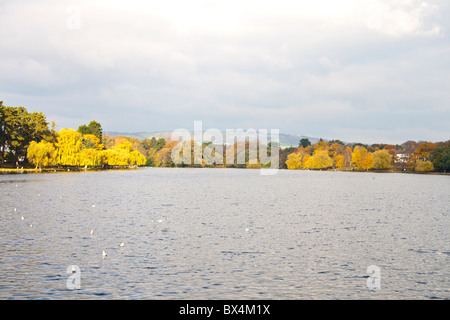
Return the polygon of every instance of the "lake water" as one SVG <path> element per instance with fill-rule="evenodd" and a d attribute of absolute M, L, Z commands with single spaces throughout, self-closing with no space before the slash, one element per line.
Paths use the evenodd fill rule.
<path fill-rule="evenodd" d="M 259 170 L 227 169 L 150 168 L 120 171 L 10 175 L 0 175 L 0 299 L 279 299 L 290 300 L 313 299 L 450 299 L 449 237 L 450 177 L 433 175 L 387 174 L 338 172 L 282 171 L 272 176 L 261 176 Z M 75 264 L 79 269 L 80 289 L 72 290 L 67 285 L 67 268 Z M 378 267 L 376 288 L 368 288 L 368 266 Z M 102 258 L 103 249 L 108 256 Z"/>

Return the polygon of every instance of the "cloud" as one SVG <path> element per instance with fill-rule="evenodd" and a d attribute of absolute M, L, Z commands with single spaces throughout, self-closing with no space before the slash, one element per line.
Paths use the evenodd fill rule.
<path fill-rule="evenodd" d="M 438 10 L 438 5 L 426 1 L 406 0 L 402 1 L 375 1 L 369 8 L 369 15 L 367 21 L 367 27 L 372 30 L 378 31 L 385 34 L 396 37 L 409 34 L 416 35 L 428 35 L 433 36 L 440 35 L 442 31 L 439 26 L 428 21 L 428 18 L 433 16 Z"/>
<path fill-rule="evenodd" d="M 400 140 L 422 127 L 430 139 L 450 135 L 442 120 L 450 118 L 449 102 L 450 96 L 446 85 L 449 81 L 450 46 L 447 33 L 450 6 L 445 0 L 425 1 L 407 0 L 385 1 L 380 0 L 256 1 L 142 1 L 138 0 L 52 1 L 6 1 L 0 4 L 4 17 L 0 22 L 0 36 L 4 49 L 0 53 L 0 97 L 6 105 L 28 105 L 53 117 L 61 127 L 75 127 L 94 118 L 107 130 L 126 131 L 170 130 L 181 127 L 190 127 L 194 120 L 203 120 L 206 126 L 218 128 L 255 127 L 278 128 L 282 131 L 301 134 L 308 132 L 324 137 L 341 138 L 333 135 L 345 134 L 347 140 L 369 128 L 363 136 L 380 135 Z M 429 113 L 437 115 L 439 119 L 428 117 Z"/>

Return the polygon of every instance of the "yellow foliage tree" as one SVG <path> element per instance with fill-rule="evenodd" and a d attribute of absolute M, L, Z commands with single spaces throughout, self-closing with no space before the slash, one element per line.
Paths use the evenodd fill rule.
<path fill-rule="evenodd" d="M 430 172 L 435 170 L 433 163 L 430 161 L 426 161 L 418 160 L 415 167 L 415 171 L 420 172 Z"/>
<path fill-rule="evenodd" d="M 38 143 L 36 141 L 32 141 L 29 146 L 27 150 L 27 156 L 28 160 L 39 168 L 43 167 L 56 165 L 57 152 L 53 144 L 43 140 Z"/>
<path fill-rule="evenodd" d="M 372 153 L 368 152 L 369 151 L 365 148 L 361 146 L 356 146 L 353 151 L 352 156 L 352 163 L 358 171 L 359 170 L 367 170 L 371 168 L 373 164 L 374 159 Z"/>
<path fill-rule="evenodd" d="M 288 169 L 293 170 L 302 168 L 302 155 L 299 151 L 298 153 L 292 153 L 288 155 L 286 163 Z"/>
<path fill-rule="evenodd" d="M 140 166 L 146 164 L 146 158 L 137 150 L 133 151 L 129 151 L 128 144 L 125 143 L 115 147 L 114 148 L 101 151 L 98 157 L 98 164 L 105 164 L 111 166 L 117 166 L 122 167 L 126 166 L 135 165 Z"/>
<path fill-rule="evenodd" d="M 336 168 L 340 169 L 344 168 L 345 164 L 345 159 L 343 155 L 340 154 L 335 156 L 335 164 Z"/>
<path fill-rule="evenodd" d="M 328 151 L 329 149 L 329 143 L 325 141 L 322 140 L 318 142 L 314 145 L 314 154 L 315 154 L 322 151 Z"/>
<path fill-rule="evenodd" d="M 364 170 L 368 170 L 373 167 L 374 162 L 374 158 L 372 153 L 369 152 L 363 159 L 362 163 L 361 164 L 361 168 Z"/>
<path fill-rule="evenodd" d="M 82 135 L 77 131 L 73 129 L 61 129 L 57 134 L 57 140 L 56 144 L 57 148 L 57 163 L 64 166 L 81 166 L 81 160 L 80 153 L 83 146 L 82 143 Z"/>
<path fill-rule="evenodd" d="M 131 152 L 132 146 L 131 142 L 127 141 L 124 141 L 123 143 L 116 145 L 113 149 L 119 150 L 121 149 L 126 151 L 127 152 Z"/>
<path fill-rule="evenodd" d="M 80 165 L 85 166 L 96 166 L 101 164 L 101 160 L 100 153 L 101 152 L 96 149 L 82 149 L 80 153 Z"/>
<path fill-rule="evenodd" d="M 313 156 L 309 157 L 305 164 L 305 167 L 309 169 L 325 169 L 333 166 L 333 162 L 329 155 L 327 150 L 320 150 L 322 151 L 317 151 Z"/>
<path fill-rule="evenodd" d="M 394 166 L 392 166 L 392 161 L 393 163 L 392 157 L 388 150 L 384 149 L 385 150 L 376 151 L 373 155 L 373 168 L 376 169 L 390 169 Z"/>
<path fill-rule="evenodd" d="M 139 151 L 135 150 L 136 151 L 131 151 L 129 155 L 130 161 L 130 165 L 135 165 L 140 166 L 145 165 L 146 161 L 146 160 L 145 156 L 140 153 Z"/>
<path fill-rule="evenodd" d="M 307 169 L 307 165 L 305 164 L 307 164 L 310 157 L 311 157 L 310 154 L 307 154 L 303 155 L 302 163 L 302 167 L 305 169 Z"/>
<path fill-rule="evenodd" d="M 82 141 L 84 148 L 89 149 L 93 149 L 102 150 L 104 149 L 104 145 L 100 143 L 100 139 L 96 136 L 92 134 L 83 134 L 82 137 L 83 141 Z"/>
<path fill-rule="evenodd" d="M 130 164 L 129 157 L 129 152 L 123 149 L 113 148 L 102 151 L 102 158 L 103 164 L 105 164 L 111 166 L 127 166 Z"/>

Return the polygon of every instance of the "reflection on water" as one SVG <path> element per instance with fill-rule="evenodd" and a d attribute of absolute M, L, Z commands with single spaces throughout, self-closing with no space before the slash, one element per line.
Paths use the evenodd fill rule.
<path fill-rule="evenodd" d="M 13 299 L 284 299 L 450 299 L 449 240 L 450 178 L 446 176 L 329 172 L 281 171 L 275 176 L 260 176 L 258 170 L 212 169 L 151 168 L 131 171 L 5 175 L 0 176 L 0 255 L 2 271 L 0 275 L 0 299 Z M 381 290 L 367 289 L 367 267 L 377 265 L 381 271 Z M 67 268 L 72 265 L 79 266 L 81 273 L 80 290 L 70 290 L 67 286 Z M 102 258 L 103 249 L 108 256 Z"/>

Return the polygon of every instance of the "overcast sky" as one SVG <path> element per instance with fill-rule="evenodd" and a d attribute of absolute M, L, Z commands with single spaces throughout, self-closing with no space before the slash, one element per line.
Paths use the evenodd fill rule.
<path fill-rule="evenodd" d="M 378 0 L 216 1 L 168 0 L 164 1 L 114 0 L 59 1 L 31 0 L 0 0 L 0 99 L 8 106 L 24 106 L 29 110 L 42 111 L 61 128 L 72 127 L 95 120 L 102 124 L 104 131 L 169 131 L 179 128 L 193 129 L 194 120 L 202 120 L 204 129 L 277 129 L 281 132 L 348 141 L 399 143 L 409 140 L 441 141 L 450 139 L 450 0 Z"/>

